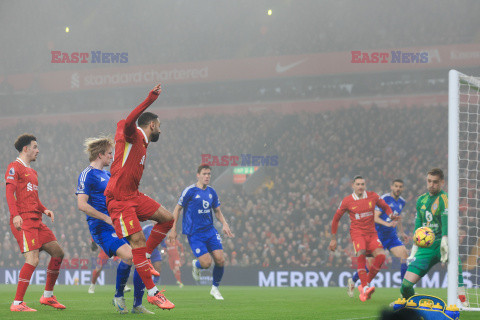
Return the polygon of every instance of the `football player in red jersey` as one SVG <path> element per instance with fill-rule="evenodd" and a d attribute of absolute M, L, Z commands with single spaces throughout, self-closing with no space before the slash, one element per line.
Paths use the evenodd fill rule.
<path fill-rule="evenodd" d="M 160 133 L 160 122 L 157 115 L 149 112 L 144 112 L 157 98 L 161 92 L 161 85 L 157 84 L 149 94 L 147 98 L 129 114 L 127 118 L 118 121 L 115 137 L 115 151 L 114 160 L 111 166 L 111 177 L 105 190 L 106 202 L 116 233 L 120 239 L 126 237 L 129 241 L 132 248 L 133 260 L 136 269 L 147 289 L 147 301 L 163 309 L 173 309 L 174 305 L 156 287 L 151 276 L 158 275 L 147 258 L 166 236 L 173 224 L 173 215 L 158 203 L 138 190 L 145 164 L 147 148 L 150 142 L 158 141 Z M 147 242 L 139 221 L 152 220 L 156 222 Z"/>
<path fill-rule="evenodd" d="M 183 284 L 181 280 L 181 273 L 180 268 L 182 264 L 182 257 L 184 261 L 184 250 L 183 246 L 178 239 L 171 241 L 169 239 L 165 241 L 166 248 L 168 257 L 169 265 L 177 281 L 176 282 L 179 287 L 182 288 Z M 179 255 L 178 247 L 181 252 Z M 180 256 L 181 253 L 181 257 Z"/>
<path fill-rule="evenodd" d="M 348 211 L 351 220 L 350 233 L 357 259 L 358 265 L 358 272 L 361 284 L 358 288 L 360 292 L 359 300 L 364 301 L 370 299 L 376 288 L 369 285 L 371 281 L 376 275 L 385 261 L 385 252 L 378 238 L 374 221 L 374 211 L 376 206 L 380 207 L 392 220 L 396 220 L 391 209 L 383 199 L 381 199 L 377 193 L 369 191 L 365 191 L 365 179 L 360 176 L 355 176 L 353 180 L 353 193 L 343 199 L 334 216 L 332 223 L 331 240 L 328 248 L 332 251 L 336 251 L 337 241 L 336 235 L 339 222 L 344 213 Z M 366 272 L 366 255 L 373 255 L 374 261 L 369 273 Z"/>
<path fill-rule="evenodd" d="M 52 231 L 42 222 L 42 213 L 54 220 L 54 213 L 46 208 L 40 201 L 38 194 L 38 181 L 37 172 L 30 167 L 30 163 L 35 161 L 39 153 L 38 145 L 35 136 L 28 134 L 23 134 L 13 143 L 19 154 L 16 160 L 9 164 L 5 175 L 6 183 L 6 196 L 10 214 L 10 227 L 25 258 L 25 263 L 20 271 L 15 299 L 10 308 L 11 311 L 37 311 L 26 305 L 23 299 L 33 273 L 39 262 L 39 251 L 44 249 L 51 257 L 47 270 L 47 279 L 44 293 L 40 299 L 40 303 L 59 309 L 65 309 L 65 306 L 59 303 L 53 293 L 53 289 L 58 276 L 64 253 Z"/>

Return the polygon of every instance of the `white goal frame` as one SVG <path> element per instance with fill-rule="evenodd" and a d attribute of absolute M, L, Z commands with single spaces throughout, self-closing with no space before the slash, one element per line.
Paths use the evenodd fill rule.
<path fill-rule="evenodd" d="M 459 157 L 460 115 L 459 117 L 461 99 L 460 84 L 468 84 L 479 90 L 480 86 L 480 79 L 463 74 L 455 70 L 449 70 L 449 77 L 448 106 L 448 187 L 448 241 L 449 252 L 448 273 L 448 305 L 457 304 L 458 294 L 457 290 L 458 286 L 459 231 L 459 223 Z M 480 307 L 476 301 L 470 301 L 470 303 L 474 302 L 475 306 L 467 307 L 459 306 L 461 310 L 476 311 L 480 311 Z"/>

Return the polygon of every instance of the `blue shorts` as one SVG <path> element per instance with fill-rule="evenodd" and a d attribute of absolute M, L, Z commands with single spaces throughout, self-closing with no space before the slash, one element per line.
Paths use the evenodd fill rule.
<path fill-rule="evenodd" d="M 215 228 L 211 228 L 211 229 L 205 232 L 193 234 L 187 236 L 189 244 L 195 257 L 199 257 L 207 253 L 217 250 L 223 250 L 222 242 L 221 241 L 221 237 Z"/>
<path fill-rule="evenodd" d="M 100 246 L 103 251 L 110 257 L 114 256 L 119 248 L 125 244 L 129 244 L 126 239 L 119 239 L 115 232 L 113 227 L 108 231 L 104 231 L 98 234 L 92 234 L 92 237 L 96 244 Z"/>
<path fill-rule="evenodd" d="M 155 248 L 152 252 L 151 257 L 150 259 L 152 263 L 158 261 L 162 261 L 162 259 L 161 254 L 157 248 Z"/>
<path fill-rule="evenodd" d="M 389 250 L 389 252 L 392 248 L 404 245 L 400 239 L 399 239 L 397 234 L 398 233 L 394 232 L 393 233 L 385 234 L 378 234 L 380 240 L 384 249 Z"/>

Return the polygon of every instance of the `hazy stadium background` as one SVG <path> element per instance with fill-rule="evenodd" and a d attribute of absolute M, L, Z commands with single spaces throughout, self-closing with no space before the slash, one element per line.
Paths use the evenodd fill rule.
<path fill-rule="evenodd" d="M 0 6 L 0 130 L 1 134 L 0 171 L 5 172 L 6 167 L 17 155 L 12 143 L 19 134 L 29 132 L 37 136 L 41 155 L 33 166 L 39 173 L 40 199 L 57 214 L 55 224 L 43 219 L 54 231 L 68 259 L 88 259 L 88 264 L 66 265 L 58 283 L 71 283 L 76 276 L 84 284 L 88 283 L 91 264 L 90 238 L 84 215 L 76 207 L 75 189 L 78 175 L 88 164 L 82 145 L 84 139 L 101 133 L 114 134 L 116 122 L 142 101 L 157 82 L 162 82 L 163 93 L 150 110 L 159 114 L 162 121 L 160 141 L 149 148 L 141 189 L 171 210 L 184 187 L 195 181 L 195 168 L 201 163 L 201 154 L 278 156 L 278 166 L 259 167 L 253 175 L 233 177 L 233 167 L 214 167 L 213 176 L 224 214 L 237 237 L 223 240 L 227 263 L 224 284 L 283 286 L 307 286 L 342 285 L 352 268 L 347 216 L 341 220 L 339 250 L 333 254 L 327 251 L 331 220 L 341 198 L 351 192 L 349 179 L 356 174 L 366 176 L 368 189 L 382 194 L 388 191 L 391 178 L 405 179 L 405 228 L 412 233 L 415 198 L 425 191 L 424 175 L 433 166 L 447 169 L 447 73 L 453 67 L 466 74 L 480 75 L 480 30 L 478 26 L 479 1 L 405 1 L 387 4 L 383 1 L 123 1 L 1 1 Z M 10 231 L 4 184 L 0 184 L 0 283 L 16 282 L 16 271 L 24 262 Z M 51 51 L 128 53 L 128 63 L 92 63 L 76 64 L 52 63 Z M 389 52 L 397 50 L 409 53 L 428 52 L 428 63 L 391 63 L 391 55 L 386 64 L 352 63 L 352 51 Z M 388 258 L 379 286 L 398 285 L 398 261 Z M 192 255 L 184 236 L 186 263 L 181 270 L 185 284 L 193 284 L 190 271 Z M 433 276 L 420 285 L 444 288 L 444 270 L 437 269 L 437 281 Z M 161 283 L 174 284 L 173 275 L 165 262 Z M 113 283 L 115 268 L 105 270 L 105 282 Z M 48 261 L 43 253 L 38 270 L 44 270 Z M 479 227 L 471 225 L 459 232 L 466 234 Z M 203 283 L 209 284 L 209 273 L 205 270 Z M 477 275 L 469 274 L 466 281 L 476 281 Z M 234 178 L 247 182 L 234 185 Z M 42 283 L 41 273 L 33 282 Z"/>

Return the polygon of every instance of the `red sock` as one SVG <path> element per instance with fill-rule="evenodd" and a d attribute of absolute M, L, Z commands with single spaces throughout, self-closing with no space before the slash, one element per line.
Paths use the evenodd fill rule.
<path fill-rule="evenodd" d="M 381 268 L 386 258 L 384 254 L 380 254 L 375 257 L 372 267 L 369 270 L 368 277 L 368 281 L 366 282 L 370 283 L 375 277 Z"/>
<path fill-rule="evenodd" d="M 45 291 L 53 291 L 54 286 L 59 275 L 59 272 L 62 261 L 62 258 L 58 257 L 52 257 L 47 268 L 47 277 L 46 282 Z"/>
<path fill-rule="evenodd" d="M 169 232 L 173 225 L 173 220 L 170 220 L 170 221 L 162 223 L 158 223 L 154 225 L 152 229 L 149 237 L 146 244 L 147 253 L 151 254 L 156 247 L 162 242 L 168 232 Z"/>
<path fill-rule="evenodd" d="M 366 256 L 364 255 L 360 255 L 357 259 L 357 266 L 358 264 L 357 270 L 359 278 L 363 287 L 367 285 L 368 281 L 367 282 L 366 263 Z"/>
<path fill-rule="evenodd" d="M 136 269 L 144 284 L 147 289 L 148 290 L 154 287 L 155 285 L 152 279 L 152 275 L 151 274 L 146 256 L 146 248 L 144 247 L 140 247 L 142 248 L 138 248 L 132 249 L 133 261 L 135 268 Z"/>
<path fill-rule="evenodd" d="M 95 268 L 92 273 L 92 284 L 96 284 L 98 278 L 100 274 Z"/>
<path fill-rule="evenodd" d="M 179 270 L 177 270 L 174 274 L 177 281 L 180 282 L 181 282 L 181 271 Z"/>
<path fill-rule="evenodd" d="M 23 301 L 24 296 L 29 284 L 32 275 L 36 267 L 27 263 L 25 263 L 20 271 L 15 299 L 17 301 Z"/>

